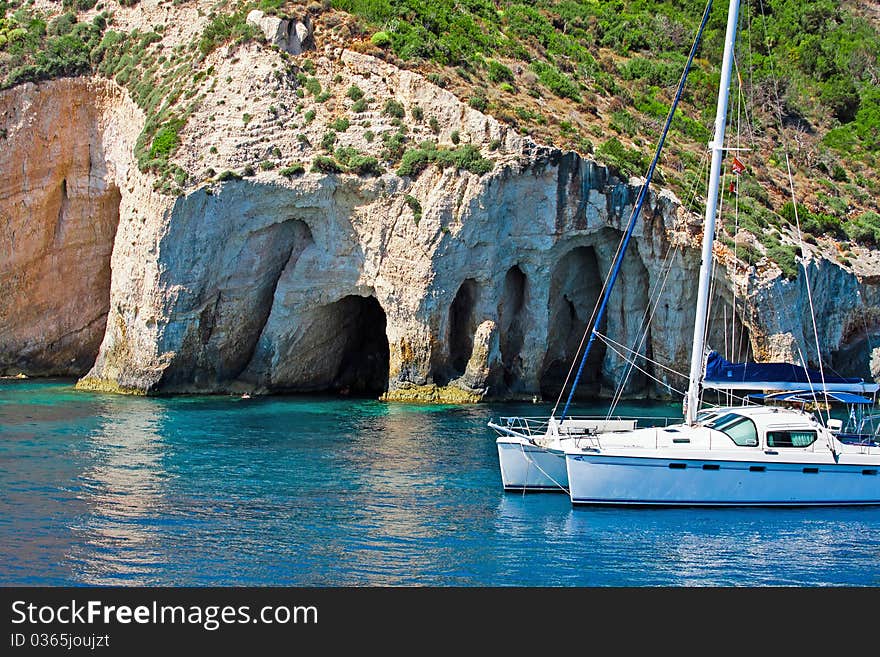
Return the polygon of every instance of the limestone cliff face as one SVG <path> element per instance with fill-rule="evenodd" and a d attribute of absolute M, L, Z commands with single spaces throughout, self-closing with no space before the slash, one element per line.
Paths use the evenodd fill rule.
<path fill-rule="evenodd" d="M 136 392 L 317 391 L 369 392 L 399 399 L 477 400 L 488 396 L 555 395 L 567 373 L 610 266 L 639 188 L 638 181 L 621 181 L 593 161 L 533 143 L 414 74 L 353 52 L 318 62 L 324 81 L 340 76 L 342 88 L 356 83 L 369 94 L 391 94 L 407 107 L 417 102 L 441 118 L 443 140 L 455 130 L 496 161 L 488 175 L 430 167 L 413 180 L 390 172 L 374 177 L 309 173 L 291 180 L 269 170 L 243 180 L 200 182 L 175 199 L 152 192 L 152 180 L 133 165 L 133 143 L 144 119 L 114 84 L 82 79 L 19 87 L 0 95 L 0 110 L 9 129 L 1 170 L 12 172 L 0 190 L 4 250 L 0 254 L 0 368 L 4 373 L 85 374 L 81 386 Z M 699 262 L 698 227 L 669 193 L 652 194 L 636 229 L 601 332 L 673 370 L 687 372 Z M 713 316 L 731 318 L 733 305 L 744 311 L 732 330 L 717 320 L 709 329 L 713 347 L 742 339 L 761 358 L 801 357 L 815 360 L 804 283 L 740 270 L 719 267 Z M 867 370 L 871 355 L 860 346 L 875 327 L 879 287 L 825 260 L 809 265 L 822 349 Z M 205 165 L 209 143 L 217 170 L 258 149 L 272 126 L 256 125 L 245 138 L 222 118 L 230 105 L 206 103 L 186 129 L 178 161 L 191 172 Z M 630 393 L 665 392 L 638 369 L 628 372 L 619 347 L 599 344 L 586 371 L 583 393 L 606 392 L 626 376 Z M 223 77 L 233 65 L 277 81 L 246 50 L 233 63 L 214 62 Z M 296 152 L 304 141 L 280 122 L 271 134 L 281 152 Z M 295 87 L 280 80 L 269 103 L 294 102 Z M 646 367 L 649 374 L 676 387 L 683 383 L 663 368 Z M 651 329 L 641 338 L 644 317 L 651 316 Z M 213 130 L 201 116 L 217 116 Z"/>
<path fill-rule="evenodd" d="M 868 377 L 877 377 L 880 372 L 877 361 L 880 353 L 874 346 L 880 327 L 880 289 L 871 278 L 859 278 L 831 261 L 811 256 L 806 261 L 807 279 L 803 274 L 791 281 L 778 277 L 752 284 L 746 295 L 747 322 L 751 329 L 752 347 L 757 358 L 763 361 L 809 362 L 818 365 L 816 337 L 823 349 L 824 362 L 847 374 Z M 815 308 L 815 327 L 811 318 L 810 295 Z"/>
<path fill-rule="evenodd" d="M 69 79 L 36 86 L 29 83 L 0 94 L 0 121 L 4 125 L 6 137 L 0 144 L 0 169 L 3 173 L 0 199 L 0 373 L 81 375 L 91 366 L 104 333 L 110 297 L 111 274 L 110 263 L 123 198 L 141 184 L 132 163 L 133 146 L 143 120 L 139 111 L 116 86 L 97 80 Z"/>

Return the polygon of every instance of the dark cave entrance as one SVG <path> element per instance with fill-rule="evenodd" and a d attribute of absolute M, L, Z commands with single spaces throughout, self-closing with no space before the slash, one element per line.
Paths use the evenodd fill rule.
<path fill-rule="evenodd" d="M 350 295 L 331 305 L 336 321 L 330 322 L 328 326 L 335 326 L 339 332 L 338 342 L 342 345 L 339 364 L 331 385 L 332 389 L 345 394 L 376 396 L 386 392 L 388 384 L 390 351 L 386 333 L 386 314 L 375 297 L 365 297 Z"/>
<path fill-rule="evenodd" d="M 461 285 L 450 307 L 448 329 L 449 363 L 453 372 L 453 378 L 464 374 L 473 351 L 473 341 L 476 328 L 476 316 L 475 309 L 478 293 L 478 287 L 475 279 L 466 279 Z"/>
<path fill-rule="evenodd" d="M 509 269 L 505 277 L 501 303 L 499 308 L 500 344 L 503 372 L 503 383 L 509 389 L 514 388 L 519 381 L 522 373 L 522 364 L 520 355 L 524 344 L 525 326 L 524 310 L 527 303 L 527 277 L 517 265 Z"/>
<path fill-rule="evenodd" d="M 539 381 L 541 395 L 546 399 L 556 398 L 562 388 L 600 293 L 602 285 L 596 254 L 592 246 L 574 248 L 560 260 L 551 276 L 547 349 Z M 591 398 L 597 396 L 601 381 L 601 368 L 605 355 L 605 345 L 597 340 L 591 349 L 575 398 Z M 604 321 L 598 330 L 605 331 Z"/>

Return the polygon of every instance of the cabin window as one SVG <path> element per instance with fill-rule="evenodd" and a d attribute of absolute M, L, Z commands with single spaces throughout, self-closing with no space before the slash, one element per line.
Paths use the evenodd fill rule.
<path fill-rule="evenodd" d="M 704 423 L 710 420 L 718 415 L 718 411 L 712 410 L 705 410 L 698 413 L 695 419 L 696 423 Z"/>
<path fill-rule="evenodd" d="M 816 441 L 817 436 L 817 432 L 812 430 L 773 430 L 767 432 L 767 447 L 790 447 L 801 448 L 809 446 Z"/>
<path fill-rule="evenodd" d="M 740 446 L 758 446 L 758 441 L 757 430 L 754 423 L 750 419 L 734 413 L 728 413 L 708 423 L 706 426 L 713 429 L 724 433 L 732 439 L 734 443 Z"/>

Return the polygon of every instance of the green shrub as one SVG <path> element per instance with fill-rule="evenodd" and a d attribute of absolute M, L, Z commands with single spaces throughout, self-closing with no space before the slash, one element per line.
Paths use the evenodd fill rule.
<path fill-rule="evenodd" d="M 626 148 L 620 141 L 613 137 L 601 144 L 596 153 L 597 157 L 611 167 L 617 169 L 622 175 L 644 175 L 650 163 L 646 155 L 636 150 Z"/>
<path fill-rule="evenodd" d="M 217 176 L 217 180 L 221 182 L 225 181 L 236 180 L 240 180 L 243 178 L 238 174 L 230 170 L 226 170 Z"/>
<path fill-rule="evenodd" d="M 280 175 L 289 178 L 299 175 L 303 174 L 305 171 L 305 167 L 300 163 L 295 163 L 280 170 Z"/>
<path fill-rule="evenodd" d="M 750 265 L 754 265 L 763 257 L 759 250 L 750 243 L 741 243 L 735 245 L 736 252 L 739 259 Z"/>
<path fill-rule="evenodd" d="M 365 112 L 368 108 L 368 103 L 366 99 L 362 98 L 352 103 L 351 110 L 356 113 L 361 113 Z"/>
<path fill-rule="evenodd" d="M 97 0 L 62 0 L 62 7 L 65 9 L 74 9 L 81 12 L 87 11 L 93 8 L 97 4 Z"/>
<path fill-rule="evenodd" d="M 611 118 L 610 127 L 614 130 L 632 137 L 636 135 L 638 131 L 638 124 L 633 116 L 625 110 L 617 110 L 612 113 Z"/>
<path fill-rule="evenodd" d="M 487 62 L 488 66 L 488 77 L 491 82 L 497 83 L 508 82 L 513 82 L 514 78 L 513 74 L 510 68 L 494 60 L 490 60 Z"/>
<path fill-rule="evenodd" d="M 401 119 L 405 118 L 405 110 L 402 104 L 393 99 L 389 99 L 386 103 L 382 111 L 383 115 L 394 118 Z"/>
<path fill-rule="evenodd" d="M 152 160 L 167 160 L 177 149 L 180 143 L 179 136 L 179 132 L 183 126 L 183 121 L 179 119 L 172 119 L 165 123 L 156 133 L 152 141 L 149 152 L 149 158 Z"/>
<path fill-rule="evenodd" d="M 477 94 L 470 97 L 468 101 L 469 106 L 479 111 L 485 112 L 488 107 L 488 102 L 485 96 L 481 94 Z"/>
<path fill-rule="evenodd" d="M 414 120 L 418 122 L 422 121 L 424 117 L 424 112 L 422 108 L 418 105 L 414 105 L 411 109 L 411 115 Z"/>
<path fill-rule="evenodd" d="M 318 155 L 313 161 L 311 172 L 332 173 L 341 173 L 342 170 L 339 164 L 331 157 Z"/>
<path fill-rule="evenodd" d="M 73 29 L 77 22 L 77 18 L 75 13 L 66 13 L 60 15 L 52 20 L 48 25 L 47 30 L 47 34 L 51 36 L 61 36 L 70 33 Z"/>
<path fill-rule="evenodd" d="M 350 126 L 350 122 L 348 118 L 342 117 L 338 118 L 329 124 L 329 128 L 337 132 L 343 132 L 347 131 Z"/>
<path fill-rule="evenodd" d="M 410 195 L 406 195 L 404 199 L 406 203 L 412 211 L 413 215 L 414 222 L 418 225 L 422 217 L 422 208 L 420 202 L 414 196 Z"/>
<path fill-rule="evenodd" d="M 217 14 L 205 27 L 198 45 L 199 50 L 203 56 L 206 56 L 222 45 L 230 41 L 242 42 L 254 38 L 257 34 L 256 28 L 246 23 L 246 11 L 242 10 L 231 15 Z"/>
<path fill-rule="evenodd" d="M 381 175 L 381 171 L 377 159 L 362 153 L 351 147 L 343 147 L 336 150 L 335 156 L 337 161 L 349 172 L 359 175 Z"/>
<path fill-rule="evenodd" d="M 543 85 L 556 95 L 562 98 L 568 98 L 576 102 L 581 102 L 581 97 L 577 85 L 567 76 L 551 64 L 536 61 L 531 64 L 530 68 L 535 72 Z"/>
<path fill-rule="evenodd" d="M 455 149 L 439 148 L 432 142 L 424 142 L 417 148 L 409 150 L 403 154 L 397 174 L 401 176 L 416 177 L 430 165 L 434 164 L 441 168 L 452 166 L 480 175 L 487 173 L 494 168 L 494 162 L 483 157 L 478 149 L 472 145 L 465 145 Z"/>
<path fill-rule="evenodd" d="M 316 115 L 315 110 L 311 110 L 306 111 L 304 115 L 304 125 L 310 124 L 314 119 Z"/>
<path fill-rule="evenodd" d="M 318 97 L 322 92 L 322 88 L 320 82 L 314 77 L 306 77 L 303 83 L 303 86 L 307 92 L 311 94 L 315 97 Z"/>
<path fill-rule="evenodd" d="M 323 135 L 321 142 L 321 148 L 326 151 L 332 151 L 334 147 L 337 137 L 336 131 L 330 130 Z"/>
<path fill-rule="evenodd" d="M 434 134 L 439 134 L 440 130 L 440 126 L 438 121 L 435 117 L 431 117 L 429 121 L 429 127 Z"/>
<path fill-rule="evenodd" d="M 450 138 L 453 144 L 457 145 L 460 141 L 460 134 L 458 130 L 456 130 L 451 133 Z"/>
<path fill-rule="evenodd" d="M 846 224 L 846 233 L 850 239 L 858 243 L 872 246 L 876 246 L 880 245 L 880 214 L 870 211 L 860 215 Z"/>
<path fill-rule="evenodd" d="M 382 31 L 374 33 L 370 40 L 372 44 L 376 46 L 381 48 L 385 48 L 391 45 L 392 41 L 390 36 L 388 32 Z"/>
<path fill-rule="evenodd" d="M 431 151 L 420 148 L 406 151 L 401 159 L 401 163 L 396 173 L 400 176 L 416 177 L 436 159 L 436 151 Z"/>
<path fill-rule="evenodd" d="M 798 273 L 797 250 L 794 246 L 782 244 L 781 242 L 775 242 L 767 246 L 767 257 L 778 265 L 782 272 L 784 278 L 791 280 L 797 277 Z"/>
<path fill-rule="evenodd" d="M 455 149 L 448 150 L 444 149 L 438 150 L 438 155 L 437 162 L 443 169 L 447 166 L 454 166 L 457 168 L 466 170 L 476 174 L 481 175 L 490 171 L 494 168 L 494 162 L 482 157 L 478 148 L 472 145 L 465 145 Z"/>
<path fill-rule="evenodd" d="M 406 135 L 401 132 L 387 132 L 382 135 L 382 139 L 384 147 L 382 155 L 384 159 L 392 161 L 397 161 L 402 157 L 404 150 L 404 146 L 407 140 Z"/>
<path fill-rule="evenodd" d="M 354 101 L 358 101 L 362 99 L 364 95 L 363 91 L 356 85 L 351 85 L 346 93 L 347 97 Z"/>
<path fill-rule="evenodd" d="M 838 218 L 825 213 L 813 213 L 805 205 L 797 204 L 797 216 L 802 232 L 817 235 L 828 235 L 839 238 L 844 238 L 846 234 Z M 795 214 L 793 205 L 790 201 L 785 203 L 780 211 L 780 215 L 792 225 L 795 225 Z"/>

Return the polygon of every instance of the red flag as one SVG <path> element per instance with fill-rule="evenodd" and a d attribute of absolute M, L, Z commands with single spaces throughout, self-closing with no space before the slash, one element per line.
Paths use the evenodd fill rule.
<path fill-rule="evenodd" d="M 731 181 L 728 189 L 730 193 L 735 193 L 735 185 L 734 181 Z"/>
<path fill-rule="evenodd" d="M 738 175 L 746 170 L 746 166 L 734 155 L 733 160 L 731 167 L 733 173 Z"/>

